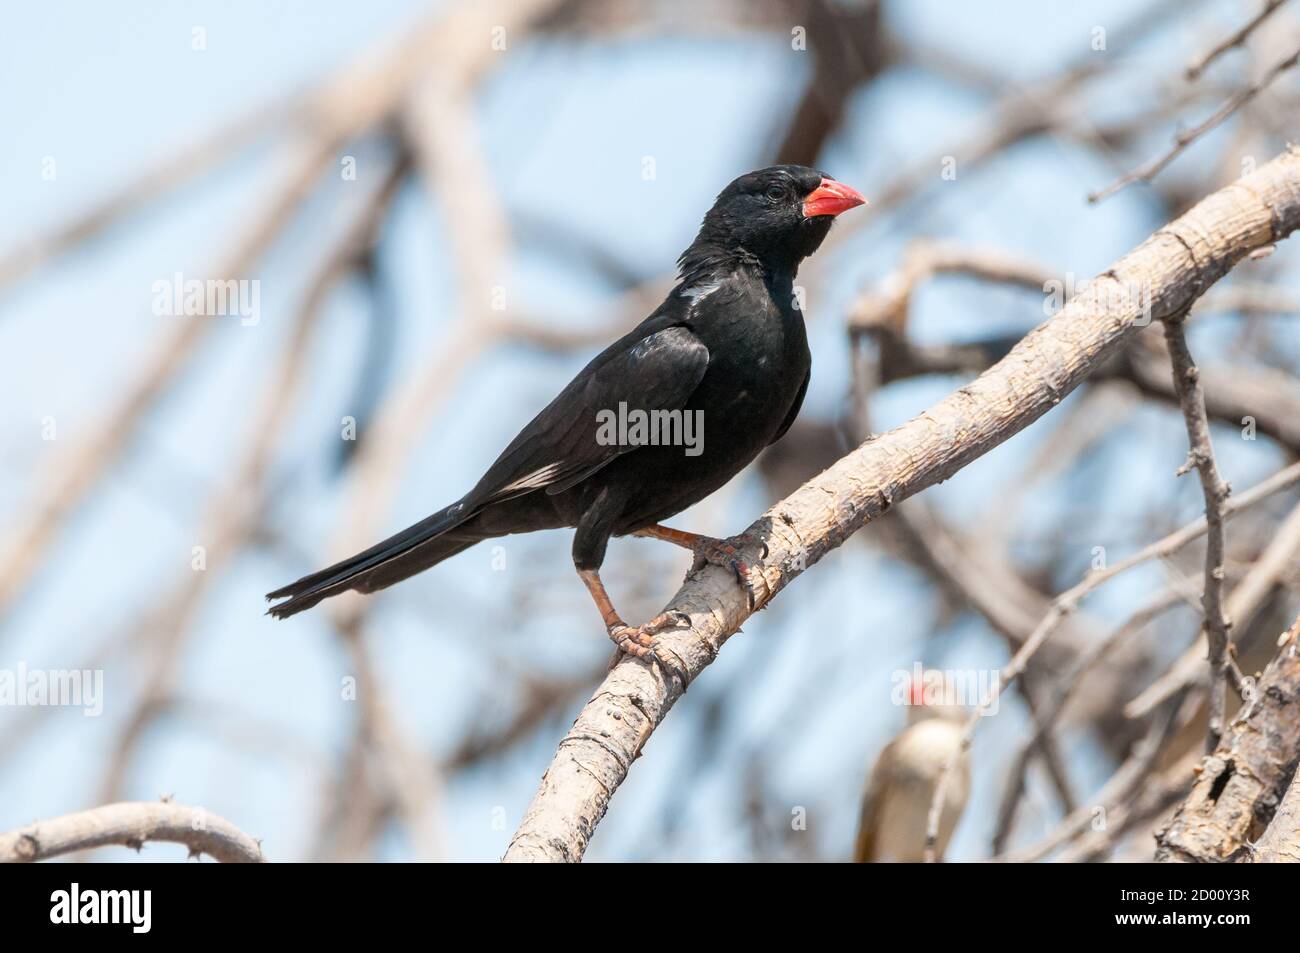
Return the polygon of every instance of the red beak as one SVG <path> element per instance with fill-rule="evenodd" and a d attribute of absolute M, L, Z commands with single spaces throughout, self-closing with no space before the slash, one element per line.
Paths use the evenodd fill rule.
<path fill-rule="evenodd" d="M 851 187 L 829 178 L 823 178 L 817 188 L 804 199 L 803 206 L 804 217 L 811 217 L 825 215 L 835 216 L 849 209 L 866 204 L 868 200 Z"/>

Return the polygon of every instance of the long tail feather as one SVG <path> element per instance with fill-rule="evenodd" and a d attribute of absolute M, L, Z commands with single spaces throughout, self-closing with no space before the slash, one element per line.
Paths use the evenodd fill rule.
<path fill-rule="evenodd" d="M 375 591 L 416 573 L 468 547 L 482 538 L 471 534 L 451 532 L 475 515 L 475 511 L 462 503 L 456 503 L 364 551 L 267 594 L 267 600 L 287 599 L 269 608 L 267 613 L 277 618 L 284 618 L 310 608 L 326 598 L 347 590 Z"/>

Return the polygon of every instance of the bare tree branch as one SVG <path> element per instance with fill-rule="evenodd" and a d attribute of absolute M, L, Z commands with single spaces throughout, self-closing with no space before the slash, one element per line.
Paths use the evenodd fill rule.
<path fill-rule="evenodd" d="M 1033 862 L 1041 860 L 1056 850 L 1073 842 L 1088 831 L 1095 816 L 1095 807 L 1100 806 L 1107 814 L 1132 801 L 1143 788 L 1156 767 L 1160 753 L 1173 736 L 1190 721 L 1191 713 L 1184 697 L 1169 706 L 1167 712 L 1154 719 L 1126 759 L 1095 795 L 1083 806 L 1062 820 L 1050 834 L 1029 848 L 994 859 L 1009 862 Z"/>
<path fill-rule="evenodd" d="M 1213 449 L 1198 370 L 1187 345 L 1183 325 L 1184 315 L 1178 314 L 1165 319 L 1164 326 L 1173 368 L 1173 381 L 1178 392 L 1188 434 L 1189 452 L 1186 462 L 1177 470 L 1180 476 L 1194 469 L 1198 472 L 1205 501 L 1207 540 L 1204 581 L 1201 599 L 1211 672 L 1210 691 L 1210 710 L 1207 751 L 1217 747 L 1222 733 L 1226 707 L 1229 620 L 1225 616 L 1222 603 L 1225 539 L 1223 509 L 1231 489 L 1220 477 Z"/>
<path fill-rule="evenodd" d="M 1300 863 L 1300 771 L 1296 771 L 1284 797 L 1266 831 L 1254 845 L 1253 860 L 1258 863 L 1275 862 Z"/>
<path fill-rule="evenodd" d="M 815 166 L 827 140 L 841 127 L 844 114 L 855 90 L 881 72 L 888 64 L 888 53 L 880 1 L 872 0 L 844 3 L 831 0 L 790 0 L 790 22 L 806 26 L 809 50 L 813 55 L 813 69 L 799 104 L 790 112 L 786 127 L 773 152 L 776 162 Z"/>
<path fill-rule="evenodd" d="M 1300 718 L 1295 717 L 1296 706 L 1300 704 L 1300 646 L 1296 645 L 1300 624 L 1299 618 L 1279 640 L 1280 652 L 1262 675 L 1250 701 L 1225 732 L 1217 749 L 1203 760 L 1194 786 L 1166 828 L 1158 833 L 1156 861 L 1189 862 L 1222 862 L 1232 860 L 1246 847 L 1255 824 L 1268 824 L 1295 770 L 1300 753 Z"/>
<path fill-rule="evenodd" d="M 17 863 L 38 861 L 87 849 L 120 844 L 140 851 L 146 842 L 155 841 L 185 844 L 193 858 L 205 853 L 222 863 L 265 863 L 260 843 L 224 819 L 205 810 L 166 802 L 121 802 L 38 822 L 0 835 L 0 863 Z"/>
<path fill-rule="evenodd" d="M 1223 54 L 1243 44 L 1256 28 L 1283 4 L 1287 0 L 1267 0 L 1259 13 L 1239 29 L 1217 44 L 1187 68 L 1186 76 L 1189 81 L 1196 81 L 1207 67 Z"/>
<path fill-rule="evenodd" d="M 1248 626 L 1285 573 L 1300 547 L 1300 506 L 1295 506 L 1281 524 L 1249 571 L 1234 588 L 1226 601 L 1224 612 L 1238 632 Z M 1207 642 L 1202 634 L 1165 675 L 1125 707 L 1126 717 L 1134 718 L 1143 716 L 1179 689 L 1207 683 L 1204 661 L 1207 654 Z"/>
<path fill-rule="evenodd" d="M 1002 852 L 1012 831 L 1017 809 L 1023 795 L 1032 753 L 1045 737 L 1049 735 L 1083 677 L 1117 645 L 1136 635 L 1158 616 L 1181 602 L 1181 596 L 1171 591 L 1167 591 L 1141 608 L 1128 619 L 1090 647 L 1059 680 L 1060 689 L 1048 700 L 1046 707 L 1036 715 L 1033 733 L 1020 750 L 1008 775 L 1009 781 L 1004 793 L 991 848 L 996 855 Z"/>
<path fill-rule="evenodd" d="M 1273 67 L 1264 76 L 1227 100 L 1222 106 L 1203 121 L 1190 129 L 1179 132 L 1175 137 L 1173 146 L 1163 154 L 1131 171 L 1104 188 L 1089 194 L 1088 201 L 1095 204 L 1137 181 L 1150 181 L 1166 167 L 1184 150 L 1203 135 L 1219 125 L 1266 88 L 1280 75 L 1295 67 L 1300 61 L 1300 48 Z"/>

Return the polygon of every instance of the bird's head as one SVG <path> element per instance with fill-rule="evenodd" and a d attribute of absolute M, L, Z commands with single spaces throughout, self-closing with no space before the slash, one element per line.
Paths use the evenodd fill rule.
<path fill-rule="evenodd" d="M 837 214 L 866 203 L 866 199 L 853 189 L 812 168 L 795 165 L 780 165 L 748 173 L 734 180 L 721 192 L 705 217 L 695 242 L 679 261 L 684 275 L 699 264 L 725 257 L 751 256 L 771 271 L 793 273 L 803 259 L 815 252 L 827 235 Z"/>

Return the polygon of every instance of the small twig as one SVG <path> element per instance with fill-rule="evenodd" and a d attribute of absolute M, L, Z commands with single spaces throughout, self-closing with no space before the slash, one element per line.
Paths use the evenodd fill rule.
<path fill-rule="evenodd" d="M 1300 545 L 1300 505 L 1293 508 L 1248 572 L 1238 583 L 1226 599 L 1225 614 L 1240 631 L 1249 625 L 1274 589 L 1283 580 Z M 1205 638 L 1199 638 L 1166 673 L 1125 706 L 1124 713 L 1127 718 L 1142 718 L 1176 691 L 1184 687 L 1192 687 L 1204 679 Z M 1228 659 L 1230 675 L 1238 686 L 1241 680 L 1230 651 Z"/>
<path fill-rule="evenodd" d="M 1074 607 L 1059 599 L 1054 601 L 1046 616 L 1031 635 L 1020 647 L 1009 662 L 1000 671 L 998 681 L 987 697 L 970 713 L 964 726 L 959 744 L 946 760 L 935 786 L 929 807 L 925 839 L 925 862 L 930 863 L 937 861 L 937 841 L 942 809 L 949 784 L 964 753 L 968 751 L 978 722 L 1000 696 L 1003 688 L 1022 675 L 1028 662 Z"/>
<path fill-rule="evenodd" d="M 1167 717 L 1154 718 L 1143 737 L 1133 747 L 1126 759 L 1090 802 L 1062 820 L 1050 834 L 1034 845 L 1022 851 L 993 858 L 998 861 L 1022 863 L 1038 861 L 1087 832 L 1095 817 L 1096 808 L 1100 807 L 1108 814 L 1118 806 L 1128 803 L 1141 788 L 1156 766 L 1161 752 L 1169 741 L 1189 722 L 1194 713 L 1194 707 L 1184 703 L 1189 699 L 1182 697 L 1169 706 Z"/>
<path fill-rule="evenodd" d="M 1149 182 L 1175 159 L 1184 150 L 1203 135 L 1219 125 L 1271 84 L 1279 75 L 1295 67 L 1300 61 L 1300 47 L 1288 57 L 1274 66 L 1259 80 L 1233 96 L 1205 120 L 1190 129 L 1179 132 L 1175 137 L 1173 146 L 1163 154 L 1122 176 L 1101 190 L 1089 194 L 1088 201 L 1095 204 L 1137 181 Z"/>
<path fill-rule="evenodd" d="M 38 861 L 87 849 L 118 844 L 140 850 L 149 840 L 185 844 L 193 858 L 205 853 L 222 863 L 265 863 L 260 843 L 224 819 L 201 808 L 188 807 L 167 802 L 122 802 L 38 822 L 0 835 L 0 863 L 18 863 Z"/>
<path fill-rule="evenodd" d="M 1228 631 L 1230 624 L 1223 611 L 1224 552 L 1225 547 L 1224 506 L 1231 488 L 1220 479 L 1212 445 L 1199 374 L 1187 345 L 1183 327 L 1184 315 L 1176 314 L 1164 320 L 1164 329 L 1172 363 L 1174 384 L 1179 396 L 1188 434 L 1189 454 L 1186 463 L 1177 471 L 1180 476 L 1194 468 L 1198 472 L 1205 501 L 1207 532 L 1207 545 L 1202 602 L 1211 673 L 1209 726 L 1206 749 L 1212 751 L 1217 747 L 1223 731 L 1226 706 Z"/>
<path fill-rule="evenodd" d="M 1181 596 L 1171 589 L 1134 613 L 1123 623 L 1090 647 L 1059 680 L 1060 688 L 1049 700 L 1045 708 L 1036 715 L 1034 732 L 1018 753 L 998 815 L 998 822 L 991 848 L 995 854 L 1001 853 L 1010 835 L 1025 784 L 1033 752 L 1051 732 L 1084 676 L 1117 645 L 1140 632 L 1156 618 L 1181 602 Z"/>
<path fill-rule="evenodd" d="M 959 537 L 921 498 L 905 502 L 895 509 L 895 518 L 911 546 L 915 547 L 922 565 L 945 590 L 962 599 L 985 618 L 991 627 L 1006 639 L 1009 651 L 1015 651 L 1030 637 L 1047 604 L 1047 599 L 1022 578 L 993 547 L 975 544 L 972 539 Z M 1040 733 L 1036 746 L 1041 754 L 1064 811 L 1068 812 L 1075 807 L 1062 757 L 1052 736 Z M 1037 722 L 1039 693 L 1032 690 L 1029 681 L 1033 673 L 1027 673 L 1021 682 L 1021 693 L 1032 716 Z M 1061 654 L 1063 661 L 1082 651 L 1083 637 Z M 1078 626 L 1081 636 L 1088 636 L 1090 627 Z"/>
<path fill-rule="evenodd" d="M 1246 24 L 1214 47 L 1187 68 L 1186 76 L 1189 81 L 1196 81 L 1208 66 L 1225 53 L 1244 44 L 1246 40 L 1257 27 L 1283 4 L 1287 0 L 1266 0 L 1263 9 Z"/>
<path fill-rule="evenodd" d="M 811 270 L 815 273 L 826 265 L 828 249 L 840 247 L 869 222 L 879 220 L 886 210 L 895 213 L 927 192 L 937 179 L 936 172 L 948 157 L 958 157 L 967 172 L 1024 141 L 1052 131 L 1078 127 L 1081 110 L 1074 104 L 1085 95 L 1081 88 L 1104 71 L 1104 62 L 1090 51 L 1069 61 L 1062 70 L 1040 82 L 1014 84 L 987 109 L 964 138 L 948 141 L 926 159 L 905 164 L 900 173 L 872 194 L 873 215 L 845 223 L 830 234 L 819 258 L 812 259 Z M 1132 46 L 1146 40 L 1176 18 L 1186 15 L 1187 3 L 1182 0 L 1160 0 L 1145 7 L 1111 32 L 1114 39 L 1107 52 L 1106 61 L 1128 55 Z"/>
<path fill-rule="evenodd" d="M 1186 778 L 1181 773 L 1170 771 L 1156 776 L 1145 782 L 1130 804 L 1114 804 L 1106 812 L 1106 826 L 1101 830 L 1092 830 L 1074 837 L 1069 847 L 1055 856 L 1054 862 L 1059 864 L 1100 862 L 1106 860 L 1122 840 L 1140 825 L 1153 822 L 1175 805 L 1183 796 L 1187 786 Z"/>

